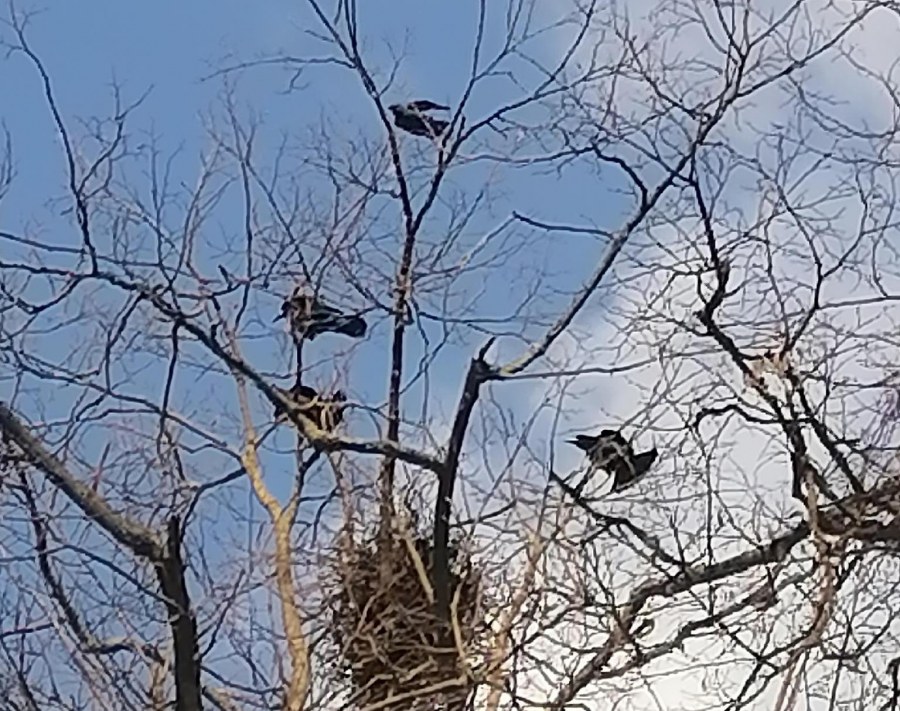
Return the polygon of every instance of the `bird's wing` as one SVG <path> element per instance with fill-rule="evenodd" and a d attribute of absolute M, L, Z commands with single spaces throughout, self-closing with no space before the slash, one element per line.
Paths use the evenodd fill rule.
<path fill-rule="evenodd" d="M 429 135 L 429 131 L 422 117 L 410 111 L 406 111 L 399 113 L 395 116 L 395 126 L 414 135 L 426 136 Z"/>
<path fill-rule="evenodd" d="M 618 462 L 614 469 L 613 476 L 613 484 L 611 489 L 611 493 L 617 493 L 629 487 L 638 477 L 636 473 L 632 462 L 626 459 Z"/>
<path fill-rule="evenodd" d="M 310 312 L 311 318 L 319 319 L 334 318 L 342 316 L 342 312 L 338 309 L 320 301 L 316 301 L 313 306 Z"/>
<path fill-rule="evenodd" d="M 409 102 L 408 106 L 413 109 L 418 111 L 437 110 L 449 110 L 450 106 L 441 105 L 429 100 L 418 100 Z"/>
<path fill-rule="evenodd" d="M 612 491 L 616 492 L 628 487 L 646 474 L 654 463 L 658 454 L 655 449 L 635 455 L 623 458 L 616 463 L 614 474 L 614 481 Z"/>

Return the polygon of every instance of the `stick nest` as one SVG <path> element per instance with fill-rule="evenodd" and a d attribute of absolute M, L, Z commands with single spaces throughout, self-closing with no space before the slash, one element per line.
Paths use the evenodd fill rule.
<path fill-rule="evenodd" d="M 475 685 L 467 661 L 483 632 L 482 575 L 473 564 L 470 556 L 452 536 L 449 544 L 451 623 L 437 617 L 434 601 L 433 546 L 430 533 L 421 526 L 414 510 L 409 510 L 409 521 L 396 517 L 391 530 L 353 536 L 345 532 L 343 542 L 329 567 L 330 589 L 336 591 L 331 600 L 331 636 L 339 651 L 335 669 L 350 684 L 353 706 L 361 708 L 381 702 L 385 707 L 411 710 L 463 709 Z"/>

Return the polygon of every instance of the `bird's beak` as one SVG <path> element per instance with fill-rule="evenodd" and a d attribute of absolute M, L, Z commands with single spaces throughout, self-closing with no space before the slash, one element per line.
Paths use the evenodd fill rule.
<path fill-rule="evenodd" d="M 272 322 L 274 323 L 284 318 L 284 313 L 279 313 L 273 320 Z"/>
<path fill-rule="evenodd" d="M 565 441 L 567 443 L 578 446 L 579 441 L 575 439 L 574 439 L 570 439 Z"/>

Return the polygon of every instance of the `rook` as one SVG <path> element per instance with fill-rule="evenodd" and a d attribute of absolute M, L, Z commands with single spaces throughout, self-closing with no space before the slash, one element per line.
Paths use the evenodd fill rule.
<path fill-rule="evenodd" d="M 658 455 L 657 449 L 653 448 L 641 453 L 635 453 L 630 443 L 626 441 L 619 431 L 604 429 L 597 435 L 578 435 L 568 442 L 585 451 L 591 463 L 591 470 L 602 469 L 613 476 L 612 494 L 628 487 L 644 475 L 654 463 Z"/>
<path fill-rule="evenodd" d="M 336 427 L 342 423 L 347 396 L 341 391 L 337 389 L 329 398 L 324 398 L 314 389 L 305 385 L 296 385 L 288 391 L 282 392 L 293 401 L 300 413 L 312 421 L 322 430 L 328 432 L 333 432 Z M 280 404 L 276 404 L 274 411 L 274 417 L 277 424 L 290 420 L 288 412 Z"/>
<path fill-rule="evenodd" d="M 298 287 L 283 303 L 280 314 L 273 321 L 286 318 L 296 338 L 307 338 L 311 340 L 322 333 L 331 332 L 342 334 L 354 338 L 362 338 L 367 332 L 367 323 L 359 314 L 346 314 L 314 297 L 303 293 L 302 287 Z"/>

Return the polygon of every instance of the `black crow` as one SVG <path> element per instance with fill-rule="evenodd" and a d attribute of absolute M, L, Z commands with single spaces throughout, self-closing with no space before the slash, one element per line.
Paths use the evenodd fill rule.
<path fill-rule="evenodd" d="M 314 388 L 304 385 L 296 385 L 288 391 L 282 391 L 284 395 L 292 400 L 302 414 L 311 420 L 321 429 L 327 432 L 332 432 L 343 420 L 346 396 L 342 391 L 337 390 L 328 398 L 322 397 Z M 280 404 L 276 404 L 274 410 L 274 417 L 277 424 L 290 420 L 287 410 Z"/>
<path fill-rule="evenodd" d="M 578 435 L 568 442 L 586 452 L 593 468 L 602 469 L 613 476 L 612 494 L 625 489 L 646 473 L 655 461 L 658 455 L 656 448 L 637 454 L 619 431 L 604 429 L 597 435 Z"/>
<path fill-rule="evenodd" d="M 428 100 L 420 100 L 402 104 L 393 104 L 388 107 L 393 114 L 395 126 L 414 135 L 436 138 L 443 134 L 449 126 L 449 122 L 445 120 L 434 118 L 422 112 L 429 110 L 449 110 L 449 107 L 434 103 Z"/>
<path fill-rule="evenodd" d="M 338 333 L 355 338 L 361 338 L 366 334 L 367 325 L 362 316 L 355 314 L 348 315 L 314 297 L 304 294 L 300 286 L 282 304 L 281 311 L 274 321 L 286 318 L 294 335 L 299 338 L 305 337 L 310 340 L 323 333 L 330 332 Z"/>

